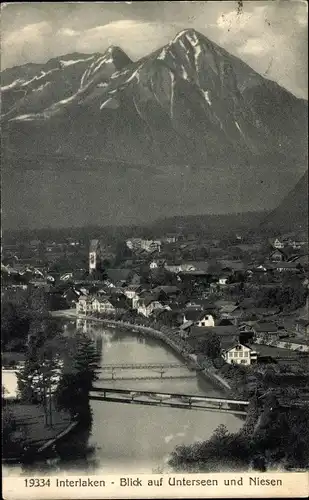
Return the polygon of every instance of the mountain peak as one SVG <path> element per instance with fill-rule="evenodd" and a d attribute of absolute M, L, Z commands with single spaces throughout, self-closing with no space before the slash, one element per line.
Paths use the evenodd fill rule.
<path fill-rule="evenodd" d="M 130 58 L 119 46 L 112 45 L 108 47 L 108 48 L 105 52 L 103 57 L 107 57 L 106 63 L 107 62 L 113 62 L 115 66 L 116 69 L 119 70 L 123 69 L 127 65 L 132 63 L 132 61 Z"/>
<path fill-rule="evenodd" d="M 203 35 L 198 31 L 192 28 L 188 28 L 179 32 L 174 38 L 171 43 L 172 44 L 173 44 L 179 41 L 184 42 L 188 42 L 193 46 L 197 45 L 197 44 L 207 40 L 205 36 Z"/>

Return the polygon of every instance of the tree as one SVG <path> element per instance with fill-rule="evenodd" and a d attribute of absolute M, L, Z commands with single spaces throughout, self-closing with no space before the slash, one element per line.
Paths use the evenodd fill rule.
<path fill-rule="evenodd" d="M 56 390 L 56 404 L 58 408 L 68 410 L 72 416 L 77 416 L 80 422 L 87 426 L 91 421 L 91 412 L 89 404 L 89 393 L 95 380 L 97 380 L 97 373 L 99 366 L 99 356 L 94 343 L 87 335 L 81 333 L 77 333 L 73 347 L 70 371 L 62 374 L 59 384 Z"/>
<path fill-rule="evenodd" d="M 219 336 L 214 333 L 209 333 L 206 337 L 198 342 L 198 350 L 200 353 L 205 355 L 212 359 L 215 359 L 219 357 L 221 352 L 221 348 Z"/>

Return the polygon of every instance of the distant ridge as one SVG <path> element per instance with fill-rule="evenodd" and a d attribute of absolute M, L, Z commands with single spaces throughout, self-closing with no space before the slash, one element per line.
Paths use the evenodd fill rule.
<path fill-rule="evenodd" d="M 308 170 L 301 178 L 276 209 L 270 212 L 262 222 L 260 226 L 263 229 L 274 229 L 282 231 L 308 231 Z"/>

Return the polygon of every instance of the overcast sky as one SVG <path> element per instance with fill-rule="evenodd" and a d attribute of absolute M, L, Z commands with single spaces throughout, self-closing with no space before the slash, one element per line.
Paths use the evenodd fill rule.
<path fill-rule="evenodd" d="M 102 52 L 111 44 L 120 46 L 133 60 L 137 59 L 167 43 L 182 29 L 193 27 L 249 64 L 253 69 L 276 81 L 299 97 L 307 98 L 307 2 L 300 0 L 273 0 L 269 1 L 245 1 L 242 8 L 239 2 L 230 1 L 198 2 L 165 2 L 73 3 L 11 3 L 2 4 L 2 42 L 2 69 L 30 62 L 44 62 L 53 57 L 77 51 L 87 53 Z"/>

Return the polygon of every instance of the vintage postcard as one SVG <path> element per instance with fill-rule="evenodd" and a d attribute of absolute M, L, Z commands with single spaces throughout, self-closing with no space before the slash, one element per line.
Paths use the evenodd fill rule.
<path fill-rule="evenodd" d="M 2 180 L 1 231 L 2 462 L 4 499 L 216 498 L 307 497 L 309 490 L 309 354 L 308 273 L 307 54 L 308 50 L 307 1 L 273 1 L 31 2 L 6 2 L 1 7 L 1 154 Z"/>

